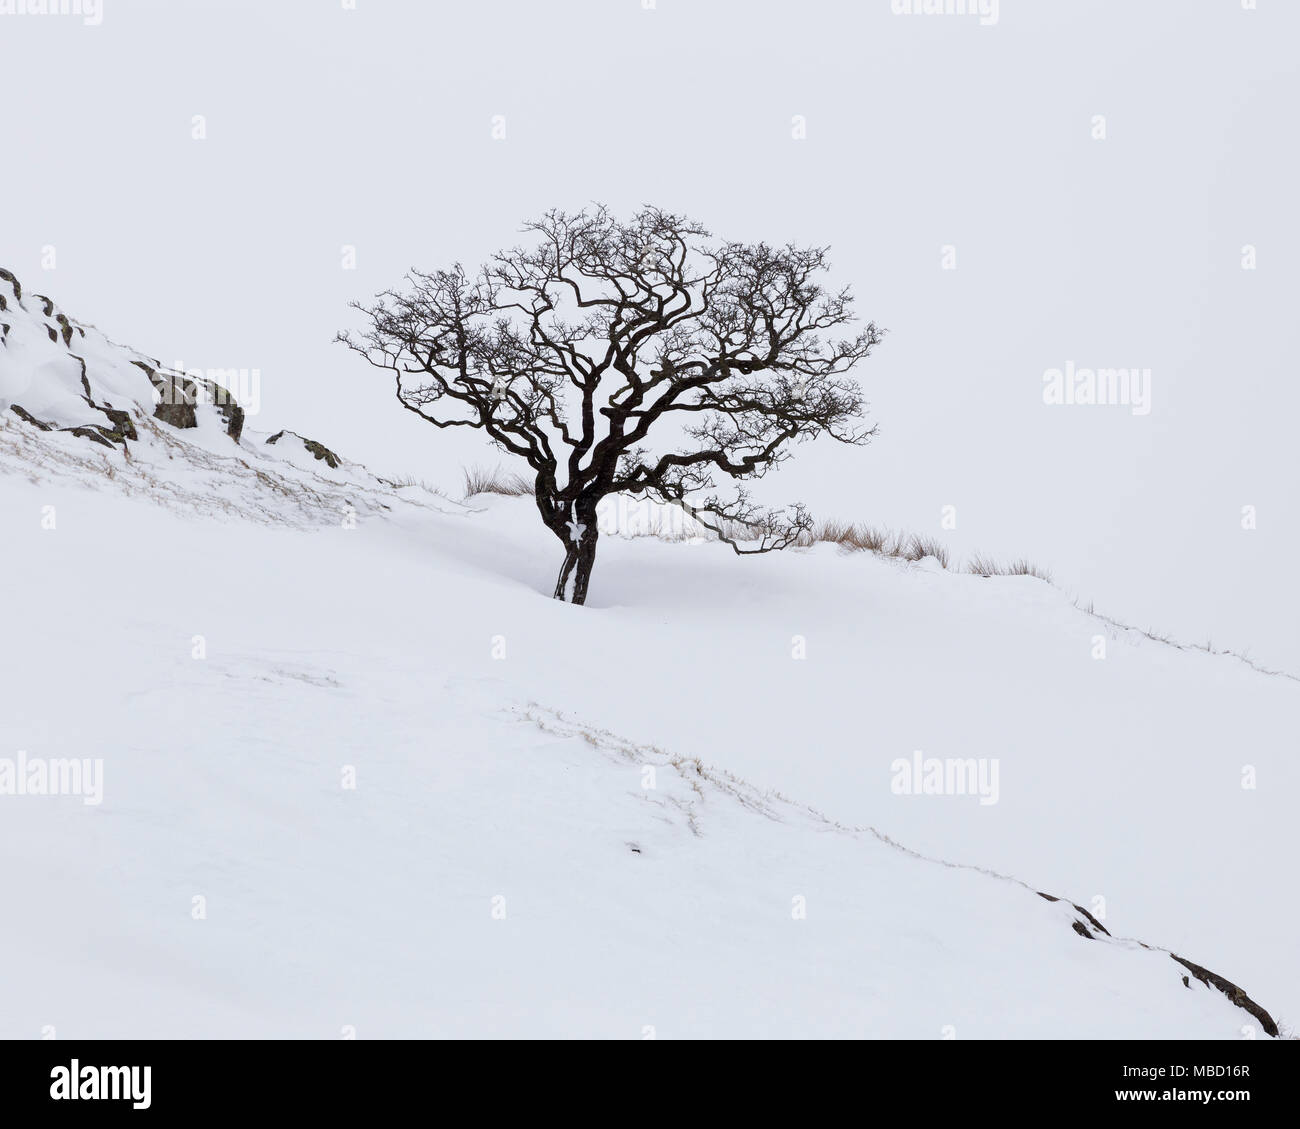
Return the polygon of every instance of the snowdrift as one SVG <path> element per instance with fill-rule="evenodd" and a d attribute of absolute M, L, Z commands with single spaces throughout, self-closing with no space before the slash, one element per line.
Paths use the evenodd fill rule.
<path fill-rule="evenodd" d="M 973 577 L 821 546 L 748 559 L 704 540 L 604 536 L 587 608 L 548 599 L 558 562 L 528 498 L 452 501 L 424 488 L 396 485 L 291 432 L 262 432 L 215 396 L 195 398 L 192 427 L 158 387 L 189 379 L 71 320 L 0 272 L 0 507 L 6 520 L 3 709 L 0 713 L 0 853 L 10 927 L 0 939 L 0 1037 L 214 1036 L 985 1037 L 1265 1037 L 1286 1033 L 1299 1010 L 1295 912 L 1276 878 L 1300 846 L 1292 813 L 1300 775 L 1290 743 L 1300 685 L 1224 656 L 1182 651 L 1103 623 L 1033 577 Z M 103 794 L 21 794 L 14 773 L 22 763 L 98 765 Z"/>

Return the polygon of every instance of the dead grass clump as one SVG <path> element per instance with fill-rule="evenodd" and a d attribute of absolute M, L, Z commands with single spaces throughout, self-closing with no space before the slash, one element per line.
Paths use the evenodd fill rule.
<path fill-rule="evenodd" d="M 912 561 L 919 561 L 927 557 L 933 558 L 946 570 L 950 565 L 950 554 L 946 545 L 936 538 L 913 535 L 910 539 L 904 555 L 905 559 Z"/>
<path fill-rule="evenodd" d="M 966 572 L 984 577 L 1003 576 L 1029 576 L 1051 584 L 1051 574 L 1024 559 L 1020 559 L 1007 564 L 1003 564 L 981 554 L 977 554 L 967 563 Z"/>
<path fill-rule="evenodd" d="M 521 474 L 504 472 L 498 467 L 491 470 L 476 467 L 464 470 L 464 497 L 467 499 L 474 496 L 488 493 L 511 497 L 533 495 L 535 491 L 533 484 Z"/>
<path fill-rule="evenodd" d="M 934 558 L 944 569 L 950 566 L 950 554 L 943 542 L 936 538 L 893 532 L 883 527 L 826 520 L 814 531 L 801 539 L 800 544 L 806 547 L 819 542 L 835 544 L 848 551 L 864 551 L 879 556 L 916 562 L 928 557 Z"/>

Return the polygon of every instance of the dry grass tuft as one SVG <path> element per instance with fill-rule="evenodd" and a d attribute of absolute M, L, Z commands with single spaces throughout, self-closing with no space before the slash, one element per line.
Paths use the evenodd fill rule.
<path fill-rule="evenodd" d="M 397 490 L 408 489 L 419 489 L 442 498 L 446 498 L 446 493 L 440 488 L 430 484 L 422 478 L 418 478 L 412 475 L 404 475 L 391 478 L 379 478 L 379 480 Z"/>
<path fill-rule="evenodd" d="M 799 540 L 800 547 L 809 547 L 818 543 L 834 544 L 847 551 L 864 551 L 880 557 L 915 562 L 928 558 L 935 559 L 944 570 L 952 567 L 952 557 L 949 549 L 940 538 L 892 531 L 882 527 L 829 520 L 823 522 L 813 531 Z M 978 553 L 966 564 L 964 572 L 985 577 L 1000 576 L 1029 576 L 1051 584 L 1051 574 L 1023 558 L 1004 564 Z"/>
<path fill-rule="evenodd" d="M 950 555 L 947 546 L 936 538 L 913 535 L 910 539 L 904 555 L 906 560 L 919 561 L 927 557 L 933 558 L 946 570 L 950 565 Z"/>
<path fill-rule="evenodd" d="M 1020 559 L 1007 564 L 1002 564 L 978 553 L 967 563 L 966 572 L 984 577 L 1003 576 L 1029 576 L 1051 584 L 1051 574 L 1024 559 Z"/>
<path fill-rule="evenodd" d="M 935 558 L 945 570 L 951 563 L 949 549 L 937 538 L 897 533 L 880 527 L 831 521 L 826 521 L 800 542 L 805 547 L 821 542 L 836 544 L 847 551 L 864 551 L 879 556 L 916 562 L 928 557 Z"/>
<path fill-rule="evenodd" d="M 464 470 L 464 495 L 466 499 L 482 494 L 488 493 L 511 497 L 528 496 L 533 495 L 535 491 L 534 484 L 521 474 L 503 472 L 499 467 L 489 470 L 477 467 Z"/>

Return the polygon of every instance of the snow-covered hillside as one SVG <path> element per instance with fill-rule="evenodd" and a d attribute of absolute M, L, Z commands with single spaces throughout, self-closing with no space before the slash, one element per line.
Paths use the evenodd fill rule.
<path fill-rule="evenodd" d="M 1300 682 L 1113 628 L 1028 576 L 984 579 L 820 546 L 743 559 L 717 543 L 604 537 L 587 608 L 552 601 L 557 549 L 528 498 L 449 499 L 316 454 L 320 445 L 231 425 L 223 406 L 199 404 L 193 428 L 156 418 L 152 391 L 170 370 L 68 320 L 0 277 L 6 340 L 0 348 L 0 509 L 6 533 L 0 762 L 73 759 L 102 761 L 102 795 L 0 795 L 0 855 L 9 928 L 0 933 L 0 1036 L 320 1036 L 518 1036 L 1263 1037 L 1275 1019 L 1285 1035 L 1300 1013 L 1296 913 L 1283 880 L 1300 840 L 1293 814 L 1300 784 L 1293 737 Z M 919 749 L 922 758 L 976 762 L 985 794 L 908 794 L 899 779 Z"/>
<path fill-rule="evenodd" d="M 25 291 L 14 273 L 0 268 L 0 470 L 35 480 L 50 478 L 96 487 L 106 485 L 185 514 L 236 515 L 277 524 L 317 525 L 343 511 L 364 515 L 385 512 L 395 504 L 421 504 L 432 497 L 426 488 L 402 488 L 341 457 L 317 439 L 281 429 L 273 433 L 257 429 L 232 388 L 200 373 L 185 373 L 135 350 L 114 344 L 97 329 L 68 318 L 49 297 Z"/>

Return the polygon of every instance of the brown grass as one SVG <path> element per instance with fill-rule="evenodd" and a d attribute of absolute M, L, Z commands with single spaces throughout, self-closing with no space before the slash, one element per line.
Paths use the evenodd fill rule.
<path fill-rule="evenodd" d="M 800 540 L 800 547 L 809 547 L 818 543 L 832 543 L 847 551 L 862 551 L 886 558 L 917 562 L 929 557 L 935 559 L 944 570 L 952 567 L 952 557 L 947 545 L 938 537 L 896 532 L 883 527 L 827 520 Z M 1029 576 L 1051 584 L 1051 574 L 1023 558 L 1004 564 L 982 554 L 977 554 L 967 562 L 963 571 L 984 577 L 1001 576 Z"/>
<path fill-rule="evenodd" d="M 1051 574 L 1024 559 L 1016 560 L 1007 564 L 1003 564 L 981 554 L 975 554 L 967 564 L 966 572 L 984 577 L 1003 576 L 1030 576 L 1051 584 Z"/>
<path fill-rule="evenodd" d="M 467 499 L 477 495 L 488 493 L 512 497 L 533 495 L 535 491 L 533 483 L 521 474 L 503 472 L 499 467 L 489 470 L 476 467 L 463 470 L 464 480 L 464 497 Z"/>
<path fill-rule="evenodd" d="M 800 542 L 805 547 L 821 542 L 835 544 L 848 551 L 864 551 L 880 556 L 917 562 L 927 557 L 934 557 L 945 570 L 951 563 L 949 549 L 937 538 L 893 532 L 885 528 L 862 524 L 845 523 L 831 520 L 824 522 Z"/>

